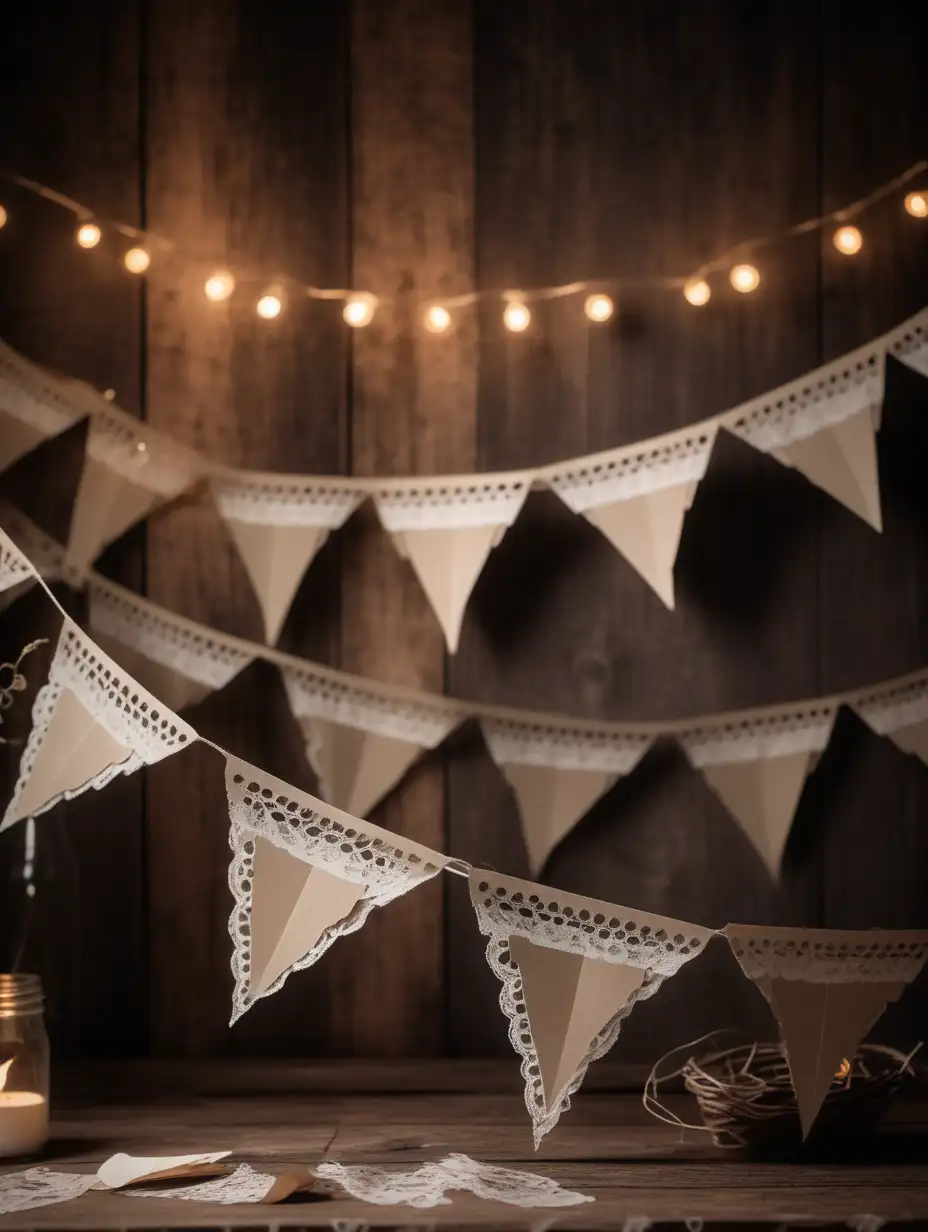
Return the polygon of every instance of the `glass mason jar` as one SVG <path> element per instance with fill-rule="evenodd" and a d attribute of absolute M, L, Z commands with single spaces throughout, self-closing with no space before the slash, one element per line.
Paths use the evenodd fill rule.
<path fill-rule="evenodd" d="M 48 1139 L 49 1046 L 43 1018 L 44 997 L 39 976 L 24 974 L 0 974 L 0 1158 L 35 1155 Z"/>

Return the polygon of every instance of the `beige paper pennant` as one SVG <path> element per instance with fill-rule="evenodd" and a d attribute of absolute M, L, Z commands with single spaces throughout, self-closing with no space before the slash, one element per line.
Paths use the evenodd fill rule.
<path fill-rule="evenodd" d="M 116 740 L 97 721 L 70 689 L 64 688 L 60 693 L 29 773 L 18 799 L 14 801 L 3 823 L 4 828 L 20 820 L 42 813 L 59 801 L 79 792 L 89 783 L 112 767 L 123 764 L 131 755 L 131 750 Z"/>
<path fill-rule="evenodd" d="M 309 759 L 320 779 L 320 790 L 325 799 L 346 812 L 359 817 L 366 817 L 401 780 L 412 765 L 424 753 L 424 746 L 412 741 L 383 735 L 356 727 L 316 717 L 297 719 L 306 734 Z"/>
<path fill-rule="evenodd" d="M 603 534 L 648 583 L 670 610 L 675 604 L 673 571 L 686 513 L 692 505 L 697 486 L 694 481 L 662 488 L 623 500 L 584 509 L 583 516 L 600 530 Z"/>
<path fill-rule="evenodd" d="M 873 410 L 867 408 L 810 436 L 796 440 L 775 450 L 775 456 L 782 462 L 798 470 L 808 479 L 878 530 L 882 531 L 882 522 Z"/>
<path fill-rule="evenodd" d="M 731 814 L 736 819 L 774 877 L 778 877 L 783 853 L 814 754 L 808 750 L 790 755 L 703 766 L 702 773 L 707 782 Z"/>
<path fill-rule="evenodd" d="M 162 501 L 158 494 L 141 484 L 134 483 L 113 469 L 87 454 L 74 506 L 65 558 L 67 564 L 79 575 L 84 574 L 105 547 L 150 513 Z"/>
<path fill-rule="evenodd" d="M 259 996 L 268 991 L 279 978 L 316 946 L 325 931 L 346 919 L 364 895 L 365 887 L 343 879 L 302 859 L 262 837 L 256 835 L 252 892 L 250 970 L 250 995 Z"/>
<path fill-rule="evenodd" d="M 173 711 L 179 711 L 197 705 L 214 691 L 213 686 L 199 682 L 163 664 L 157 662 L 137 649 L 94 628 L 93 635 L 96 642 L 106 653 L 144 687 Z"/>
<path fill-rule="evenodd" d="M 329 528 L 322 526 L 275 526 L 226 518 L 225 522 L 237 546 L 261 607 L 266 640 L 269 645 L 276 643 L 295 595 L 306 571 L 328 536 Z"/>
<path fill-rule="evenodd" d="M 596 769 L 570 769 L 537 765 L 500 763 L 500 767 L 516 797 L 532 875 L 537 875 L 552 851 L 574 826 L 618 779 L 619 774 Z"/>
<path fill-rule="evenodd" d="M 471 593 L 491 551 L 505 531 L 507 524 L 495 524 L 452 528 L 394 531 L 393 538 L 399 553 L 411 563 L 442 628 L 449 653 L 454 654 L 457 650 L 465 610 Z"/>
<path fill-rule="evenodd" d="M 535 944 L 525 936 L 510 936 L 509 949 L 521 976 L 524 999 L 543 1084 L 546 1105 L 553 1107 L 572 1079 L 597 1038 L 640 990 L 647 974 L 643 969 L 604 961 Z"/>
<path fill-rule="evenodd" d="M 918 757 L 928 765 L 928 719 L 924 721 L 900 728 L 889 733 L 889 736 L 899 749 L 908 754 Z"/>
<path fill-rule="evenodd" d="M 41 431 L 37 426 L 27 423 L 15 416 L 3 413 L 0 409 L 0 472 L 9 468 L 47 439 L 47 434 Z"/>

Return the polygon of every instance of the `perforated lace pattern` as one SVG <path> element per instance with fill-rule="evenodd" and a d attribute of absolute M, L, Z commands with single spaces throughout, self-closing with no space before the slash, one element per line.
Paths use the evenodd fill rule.
<path fill-rule="evenodd" d="M 0 530 L 0 594 L 28 579 L 35 577 L 35 571 L 29 561 L 4 531 Z"/>
<path fill-rule="evenodd" d="M 221 689 L 253 660 L 253 655 L 198 626 L 190 627 L 179 618 L 175 619 L 126 592 L 122 592 L 100 580 L 93 580 L 89 588 L 90 605 L 89 622 L 92 628 L 137 651 L 153 661 L 212 689 Z"/>
<path fill-rule="evenodd" d="M 918 975 L 928 956 L 928 930 L 891 931 L 881 930 L 843 930 L 768 928 L 760 926 L 728 925 L 724 930 L 733 951 L 746 974 L 753 979 L 767 978 L 829 983 L 903 981 L 909 982 Z"/>
<path fill-rule="evenodd" d="M 693 765 L 698 768 L 786 756 L 803 752 L 821 752 L 829 742 L 837 707 L 824 703 L 799 706 L 770 715 L 746 716 L 742 719 L 713 723 L 677 733 L 677 737 Z"/>
<path fill-rule="evenodd" d="M 241 1164 L 231 1173 L 200 1182 L 164 1187 L 133 1187 L 122 1191 L 128 1196 L 210 1202 L 221 1204 L 252 1203 L 261 1202 L 276 1182 L 276 1175 L 257 1172 L 247 1164 Z"/>
<path fill-rule="evenodd" d="M 632 731 L 622 731 L 605 727 L 601 729 L 543 724 L 499 719 L 481 719 L 481 727 L 493 760 L 501 765 L 529 765 L 562 769 L 599 771 L 624 775 L 630 773 L 652 742 L 652 736 Z"/>
<path fill-rule="evenodd" d="M 457 707 L 436 697 L 409 698 L 386 689 L 381 691 L 354 678 L 343 678 L 323 669 L 315 670 L 310 666 L 293 667 L 281 665 L 281 672 L 292 713 L 298 719 L 323 719 L 382 736 L 410 741 L 425 748 L 439 745 L 464 716 Z"/>
<path fill-rule="evenodd" d="M 394 480 L 374 488 L 372 492 L 381 522 L 388 531 L 397 532 L 434 529 L 457 529 L 496 525 L 509 526 L 517 517 L 533 480 L 535 472 L 520 472 L 465 476 L 459 478 L 444 476 L 411 480 Z"/>
<path fill-rule="evenodd" d="M 535 1146 L 556 1124 L 583 1081 L 589 1065 L 610 1050 L 618 1038 L 622 1024 L 636 1004 L 657 992 L 664 979 L 676 973 L 682 965 L 703 951 L 713 931 L 684 922 L 582 897 L 477 869 L 470 876 L 471 896 L 480 930 L 488 939 L 486 957 L 501 985 L 499 1003 L 509 1022 L 509 1038 L 521 1061 L 526 1106 L 532 1119 Z M 645 971 L 644 980 L 622 1009 L 592 1041 L 584 1058 L 552 1107 L 547 1107 L 541 1074 L 524 999 L 520 972 L 510 953 L 509 938 L 515 934 L 526 936 L 533 943 L 590 958 L 634 966 Z"/>
<path fill-rule="evenodd" d="M 35 571 L 47 581 L 57 580 L 62 574 L 63 549 L 20 512 L 4 502 L 0 502 L 0 517 L 6 542 L 11 543 L 18 554 Z M 0 568 L 3 567 L 2 547 L 0 547 Z"/>
<path fill-rule="evenodd" d="M 93 415 L 87 443 L 87 456 L 112 470 L 133 484 L 140 485 L 166 498 L 174 497 L 196 482 L 203 470 L 203 464 L 197 456 L 170 438 L 154 431 L 132 417 L 115 409 L 98 411 Z"/>
<path fill-rule="evenodd" d="M 28 425 L 47 438 L 59 434 L 86 416 L 86 410 L 76 408 L 53 376 L 18 355 L 4 343 L 0 343 L 0 410 Z"/>
<path fill-rule="evenodd" d="M 21 761 L 18 779 L 4 820 L 15 815 L 63 689 L 70 689 L 97 722 L 117 741 L 131 750 L 128 759 L 101 772 L 79 788 L 55 795 L 38 812 L 46 812 L 63 799 L 71 799 L 89 789 L 100 790 L 119 775 L 129 775 L 145 764 L 153 764 L 178 751 L 198 738 L 196 732 L 127 675 L 69 620 L 65 620 L 50 669 L 48 681 L 37 693 L 32 712 L 33 725 Z"/>
<path fill-rule="evenodd" d="M 908 681 L 883 690 L 876 690 L 854 702 L 853 707 L 864 721 L 878 734 L 885 735 L 928 721 L 928 673 L 923 678 Z"/>
<path fill-rule="evenodd" d="M 895 358 L 923 375 L 928 376 L 928 307 L 892 332 L 889 338 L 887 349 Z"/>
<path fill-rule="evenodd" d="M 222 516 L 249 524 L 276 527 L 323 527 L 334 529 L 341 526 L 366 497 L 366 491 L 347 482 L 341 483 L 322 478 L 242 472 L 232 472 L 213 476 L 211 482 L 214 498 Z"/>
<path fill-rule="evenodd" d="M 8 1214 L 42 1207 L 76 1199 L 98 1185 L 96 1175 L 73 1174 L 57 1172 L 45 1167 L 36 1167 L 0 1176 L 0 1213 Z"/>
<path fill-rule="evenodd" d="M 425 1164 L 413 1170 L 399 1170 L 370 1165 L 348 1166 L 334 1162 L 324 1162 L 316 1168 L 314 1175 L 321 1180 L 334 1182 L 356 1199 L 379 1205 L 406 1205 L 420 1209 L 451 1204 L 444 1196 L 446 1191 L 469 1191 L 481 1198 L 520 1207 L 564 1207 L 593 1202 L 595 1198 L 564 1189 L 554 1180 L 529 1172 L 483 1163 L 462 1154 L 451 1154 L 441 1161 Z"/>

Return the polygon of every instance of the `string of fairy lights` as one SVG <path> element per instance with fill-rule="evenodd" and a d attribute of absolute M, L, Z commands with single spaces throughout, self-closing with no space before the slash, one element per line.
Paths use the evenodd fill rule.
<path fill-rule="evenodd" d="M 907 215 L 920 221 L 928 218 L 928 161 L 923 159 L 861 199 L 833 211 L 738 244 L 684 276 L 632 279 L 609 277 L 524 290 L 476 291 L 456 296 L 421 298 L 421 325 L 429 334 L 442 335 L 452 331 L 457 311 L 480 302 L 494 300 L 502 305 L 501 321 L 508 332 L 523 334 L 532 324 L 532 302 L 583 295 L 583 312 L 594 326 L 608 322 L 616 312 L 615 293 L 631 288 L 654 287 L 679 292 L 693 309 L 707 305 L 723 278 L 738 294 L 749 295 L 758 290 L 765 278 L 758 254 L 778 243 L 805 234 L 830 231 L 834 249 L 844 257 L 855 258 L 865 247 L 864 231 L 852 221 L 878 202 L 900 191 L 920 177 L 926 177 L 926 188 L 907 191 L 901 201 Z M 220 304 L 256 285 L 261 288 L 252 301 L 256 316 L 269 322 L 281 316 L 296 298 L 341 301 L 343 321 L 354 330 L 370 325 L 379 307 L 392 301 L 368 291 L 348 288 L 318 288 L 288 276 L 269 280 L 244 269 L 223 264 L 206 268 L 201 260 L 186 255 L 178 243 L 158 234 L 126 223 L 103 219 L 83 204 L 43 184 L 12 173 L 0 172 L 0 179 L 71 212 L 76 217 L 75 242 L 83 250 L 97 249 L 108 232 L 130 243 L 122 252 L 122 264 L 129 274 L 142 278 L 165 257 L 181 258 L 187 265 L 204 266 L 203 294 L 209 303 Z M 7 225 L 11 214 L 0 203 L 0 231 Z"/>

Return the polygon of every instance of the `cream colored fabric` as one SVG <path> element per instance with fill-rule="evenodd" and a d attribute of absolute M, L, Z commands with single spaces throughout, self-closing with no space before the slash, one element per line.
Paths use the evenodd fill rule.
<path fill-rule="evenodd" d="M 779 460 L 794 468 L 876 529 L 882 531 L 882 522 L 873 410 L 865 409 L 810 436 L 802 438 L 774 451 Z"/>
<path fill-rule="evenodd" d="M 267 644 L 273 645 L 277 640 L 303 576 L 328 536 L 329 528 L 321 526 L 275 526 L 226 518 L 226 524 L 237 546 L 261 607 Z"/>
<path fill-rule="evenodd" d="M 454 654 L 457 650 L 464 613 L 471 593 L 492 549 L 506 529 L 506 524 L 393 532 L 393 539 L 400 554 L 410 561 L 442 628 L 449 653 Z"/>
<path fill-rule="evenodd" d="M 595 802 L 610 789 L 619 776 L 614 773 L 599 770 L 558 768 L 524 764 L 502 764 L 501 769 L 516 796 L 532 876 L 537 876 L 551 852 Z"/>
<path fill-rule="evenodd" d="M 701 773 L 731 814 L 736 819 L 774 877 L 778 876 L 782 857 L 792 823 L 814 755 L 805 751 L 785 756 L 758 759 L 719 765 L 705 765 Z"/>
<path fill-rule="evenodd" d="M 359 817 L 366 817 L 402 778 L 410 767 L 423 754 L 424 746 L 415 742 L 381 735 L 355 727 L 319 718 L 303 718 L 298 721 L 306 736 L 310 760 L 320 779 L 321 794 L 339 809 Z"/>
<path fill-rule="evenodd" d="M 106 546 L 148 515 L 164 498 L 144 485 L 132 483 L 116 471 L 87 454 L 73 511 L 65 563 L 79 575 L 85 573 Z"/>

